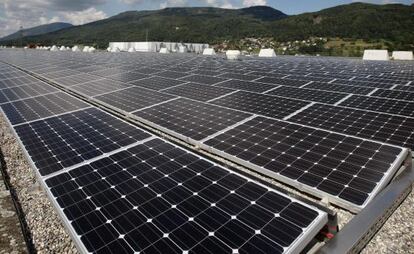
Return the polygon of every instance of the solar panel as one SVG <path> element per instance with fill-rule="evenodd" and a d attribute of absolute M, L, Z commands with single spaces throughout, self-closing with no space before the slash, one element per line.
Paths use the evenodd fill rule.
<path fill-rule="evenodd" d="M 137 72 L 127 72 L 123 73 L 115 74 L 110 76 L 106 76 L 106 78 L 107 78 L 123 82 L 129 82 L 134 81 L 145 78 L 149 77 L 150 76 Z"/>
<path fill-rule="evenodd" d="M 95 97 L 98 100 L 108 104 L 109 105 L 117 108 L 127 112 L 130 112 L 169 100 L 175 98 L 175 96 L 165 94 L 144 88 L 138 87 L 133 87 Z"/>
<path fill-rule="evenodd" d="M 26 74 L 24 75 L 26 76 L 16 77 L 0 80 L 0 89 L 16 87 L 17 86 L 26 85 L 32 83 L 37 83 L 40 81 Z"/>
<path fill-rule="evenodd" d="M 62 209 L 62 213 L 80 241 L 85 252 L 104 253 L 188 253 L 252 253 L 265 252 L 280 253 L 300 252 L 309 241 L 323 226 L 327 221 L 327 214 L 318 210 L 215 164 L 158 139 L 155 139 L 66 172 L 46 180 L 47 185 L 56 205 Z"/>
<path fill-rule="evenodd" d="M 88 107 L 89 105 L 65 93 L 59 92 L 12 102 L 0 105 L 3 111 L 13 125 L 31 121 L 64 113 Z"/>
<path fill-rule="evenodd" d="M 316 104 L 288 119 L 290 121 L 297 122 L 306 125 L 357 136 L 368 139 L 371 139 L 393 144 L 398 146 L 407 147 L 414 149 L 414 134 L 413 129 L 414 123 L 414 119 L 405 117 L 366 111 L 342 107 L 337 107 L 319 104 Z"/>
<path fill-rule="evenodd" d="M 118 90 L 127 88 L 132 86 L 132 85 L 121 82 L 116 81 L 105 78 L 99 80 L 95 80 L 77 85 L 71 86 L 70 89 L 82 94 L 84 94 L 88 96 L 95 96 L 106 93 L 112 92 Z"/>
<path fill-rule="evenodd" d="M 408 152 L 406 149 L 359 139 L 290 123 L 262 117 L 256 117 L 223 133 L 204 142 L 215 154 L 223 154 L 233 161 L 246 165 L 251 168 L 320 197 L 327 197 L 332 202 L 355 211 L 362 209 L 381 189 L 393 176 Z"/>
<path fill-rule="evenodd" d="M 68 77 L 63 77 L 59 78 L 51 79 L 52 80 L 56 83 L 65 87 L 76 85 L 96 80 L 102 79 L 102 77 L 86 74 L 79 74 L 81 75 L 77 75 Z"/>
<path fill-rule="evenodd" d="M 388 84 L 382 84 L 371 82 L 365 81 L 347 80 L 336 79 L 331 83 L 338 84 L 356 86 L 370 87 L 377 88 L 381 88 L 388 89 L 392 87 L 394 85 Z"/>
<path fill-rule="evenodd" d="M 174 71 L 165 71 L 157 73 L 157 76 L 168 78 L 176 79 L 184 77 L 190 75 L 187 73 L 180 72 Z"/>
<path fill-rule="evenodd" d="M 325 91 L 321 91 L 303 88 L 290 87 L 286 86 L 282 86 L 275 89 L 267 93 L 267 94 L 285 97 L 298 99 L 310 101 L 319 102 L 330 104 L 334 104 L 349 95 L 348 94 L 342 93 L 338 93 Z"/>
<path fill-rule="evenodd" d="M 181 78 L 181 80 L 203 84 L 212 85 L 221 82 L 225 81 L 226 79 L 216 77 L 200 75 L 194 75 L 196 74 Z"/>
<path fill-rule="evenodd" d="M 414 92 L 403 91 L 391 90 L 382 89 L 378 89 L 378 90 L 371 94 L 370 96 L 382 97 L 391 99 L 395 99 L 408 101 L 412 101 L 414 97 Z"/>
<path fill-rule="evenodd" d="M 309 83 L 309 81 L 297 80 L 291 79 L 287 79 L 271 77 L 264 77 L 259 79 L 258 79 L 255 81 L 259 82 L 276 85 L 282 85 L 298 87 L 302 86 L 308 83 Z"/>
<path fill-rule="evenodd" d="M 248 91 L 260 93 L 264 92 L 277 87 L 278 86 L 273 85 L 256 82 L 252 82 L 239 80 L 229 80 L 215 85 L 216 86 L 228 88 L 233 89 Z"/>
<path fill-rule="evenodd" d="M 211 101 L 212 105 L 213 104 L 230 108 L 252 113 L 266 116 L 278 118 L 282 118 L 286 117 L 300 109 L 308 105 L 311 102 L 302 101 L 291 99 L 248 92 L 243 91 L 239 91 L 221 98 Z"/>
<path fill-rule="evenodd" d="M 0 104 L 13 101 L 46 94 L 59 91 L 57 89 L 53 87 L 42 82 L 37 82 L 39 83 L 32 83 L 27 85 L 23 85 L 15 87 L 3 89 L 0 90 Z"/>
<path fill-rule="evenodd" d="M 131 144 L 137 141 L 142 140 L 150 136 L 150 135 L 134 127 L 95 108 L 89 108 L 82 110 L 25 124 L 14 127 L 16 133 L 41 175 L 46 175 L 74 165 Z"/>
<path fill-rule="evenodd" d="M 387 113 L 404 116 L 414 117 L 414 102 L 403 101 L 383 98 L 370 97 L 366 96 L 360 96 L 354 95 L 339 104 L 339 105 L 344 106 L 374 111 Z"/>
<path fill-rule="evenodd" d="M 251 116 L 250 114 L 236 111 L 215 106 L 182 98 L 175 100 L 132 113 L 139 118 L 162 127 L 168 131 L 172 131 L 177 134 L 186 139 L 190 138 L 196 140 L 200 140 L 237 123 Z"/>
<path fill-rule="evenodd" d="M 235 91 L 231 89 L 199 84 L 193 83 L 189 83 L 181 85 L 175 87 L 164 90 L 165 93 L 167 93 L 183 97 L 200 101 L 208 101 L 231 93 Z"/>
<path fill-rule="evenodd" d="M 399 85 L 397 86 L 395 86 L 391 89 L 394 90 L 405 91 L 414 92 L 414 85 L 407 86 L 403 86 Z"/>
<path fill-rule="evenodd" d="M 260 78 L 260 76 L 249 75 L 233 73 L 226 73 L 221 75 L 218 77 L 229 79 L 235 79 L 247 81 L 251 81 Z"/>
<path fill-rule="evenodd" d="M 135 81 L 129 83 L 137 86 L 144 87 L 150 89 L 160 91 L 158 90 L 166 89 L 170 87 L 179 85 L 185 83 L 185 81 L 182 81 L 174 79 L 158 77 L 152 77 L 148 78 Z"/>
<path fill-rule="evenodd" d="M 328 91 L 340 92 L 356 94 L 366 95 L 370 93 L 375 88 L 362 87 L 346 85 L 340 85 L 328 83 L 320 82 L 313 82 L 303 87 L 304 88 L 305 88 Z"/>

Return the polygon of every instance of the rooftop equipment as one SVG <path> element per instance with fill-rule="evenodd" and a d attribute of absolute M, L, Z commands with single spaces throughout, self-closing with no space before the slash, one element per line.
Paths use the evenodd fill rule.
<path fill-rule="evenodd" d="M 411 51 L 393 51 L 392 56 L 393 59 L 396 60 L 414 60 L 413 52 Z"/>
<path fill-rule="evenodd" d="M 387 61 L 390 59 L 389 56 L 388 50 L 364 50 L 363 60 L 370 60 L 383 61 Z"/>

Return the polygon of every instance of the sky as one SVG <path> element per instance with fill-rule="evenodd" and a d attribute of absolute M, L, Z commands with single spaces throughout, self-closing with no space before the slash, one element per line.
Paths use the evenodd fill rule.
<path fill-rule="evenodd" d="M 167 7 L 198 6 L 209 6 L 227 8 L 239 8 L 260 5 L 267 5 L 282 11 L 287 14 L 299 14 L 299 13 L 316 11 L 333 6 L 355 2 L 355 0 L 249 0 L 0 0 L 0 37 L 18 31 L 20 27 L 29 28 L 34 26 L 56 22 L 68 22 L 74 25 L 79 25 L 106 18 L 128 10 L 143 10 L 158 9 Z M 365 0 L 365 2 L 380 4 L 394 3 L 413 4 L 413 0 Z"/>

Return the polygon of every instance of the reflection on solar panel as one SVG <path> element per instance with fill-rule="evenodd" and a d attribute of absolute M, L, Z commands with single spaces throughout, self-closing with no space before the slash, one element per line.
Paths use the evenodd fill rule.
<path fill-rule="evenodd" d="M 291 99 L 259 94 L 241 91 L 234 93 L 229 95 L 212 101 L 213 104 L 230 108 L 266 116 L 278 118 L 283 118 L 293 113 L 307 105 L 311 102 L 302 101 Z"/>
<path fill-rule="evenodd" d="M 188 83 L 182 85 L 171 88 L 164 90 L 165 93 L 167 93 L 187 98 L 202 101 L 207 101 L 234 92 L 235 90 L 230 89 L 211 86 L 192 83 Z"/>
<path fill-rule="evenodd" d="M 306 244 L 309 235 L 315 235 L 327 221 L 326 214 L 248 179 L 158 139 L 155 139 L 101 159 L 46 180 L 47 185 L 70 224 L 74 229 L 87 252 L 106 253 L 204 253 L 212 252 L 219 253 L 300 252 Z"/>
<path fill-rule="evenodd" d="M 60 114 L 88 107 L 89 105 L 73 97 L 61 92 L 58 92 L 46 95 L 30 98 L 0 105 L 3 111 L 13 125 L 35 120 Z"/>
<path fill-rule="evenodd" d="M 366 96 L 360 96 L 354 95 L 347 99 L 338 105 L 351 107 L 364 109 L 374 111 L 394 114 L 404 116 L 414 117 L 414 102 L 403 101 L 383 98 L 370 97 Z"/>
<path fill-rule="evenodd" d="M 95 97 L 96 99 L 127 112 L 131 112 L 139 109 L 163 102 L 174 98 L 174 96 L 157 92 L 149 89 L 138 87 L 133 87 Z"/>
<path fill-rule="evenodd" d="M 399 148 L 363 140 L 329 132 L 261 117 L 257 117 L 205 142 L 206 145 L 215 148 L 217 153 L 224 152 L 232 159 L 244 165 L 249 164 L 258 171 L 295 186 L 301 185 L 301 189 L 306 190 L 318 196 L 328 195 L 334 203 L 347 206 L 352 210 L 357 211 L 365 206 L 367 202 L 374 197 L 384 184 L 388 182 L 395 172 L 397 163 L 401 159 L 400 154 L 407 151 Z"/>
<path fill-rule="evenodd" d="M 358 110 L 349 108 L 329 106 L 327 105 L 316 104 L 290 118 L 289 121 L 297 122 L 306 125 L 312 126 L 329 130 L 357 136 L 368 139 L 378 140 L 380 141 L 414 149 L 414 134 L 413 130 L 414 122 L 414 118 L 409 118 L 405 117 Z"/>
<path fill-rule="evenodd" d="M 311 101 L 320 102 L 330 104 L 334 104 L 347 96 L 347 94 L 343 93 L 338 93 L 325 91 L 321 91 L 309 89 L 290 87 L 286 86 L 282 86 L 278 88 L 271 91 L 266 94 L 268 94 L 285 97 Z"/>
<path fill-rule="evenodd" d="M 236 111 L 215 106 L 182 98 L 175 100 L 152 107 L 139 111 L 135 112 L 134 115 L 142 119 L 150 122 L 184 136 L 196 140 L 200 140 L 237 123 L 251 116 L 250 114 Z"/>
<path fill-rule="evenodd" d="M 16 133 L 39 171 L 41 175 L 46 175 L 93 158 L 131 144 L 135 142 L 149 137 L 149 134 L 143 132 L 130 125 L 119 120 L 97 109 L 91 108 L 22 125 L 15 127 Z"/>

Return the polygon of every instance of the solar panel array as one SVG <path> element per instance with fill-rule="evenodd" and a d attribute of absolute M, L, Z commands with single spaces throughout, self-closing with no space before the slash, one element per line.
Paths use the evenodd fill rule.
<path fill-rule="evenodd" d="M 349 113 L 334 119 L 315 109 L 325 107 L 331 111 L 337 110 L 341 113 L 346 109 L 356 114 L 362 113 L 371 119 L 392 119 L 393 124 L 399 126 L 399 132 L 410 132 L 409 102 L 375 96 L 376 92 L 398 86 L 408 86 L 412 77 L 412 65 L 401 63 L 397 66 L 381 63 L 364 63 L 354 60 L 306 58 L 281 58 L 274 60 L 245 59 L 240 62 L 229 62 L 222 59 L 183 55 L 163 56 L 151 54 L 141 54 L 139 59 L 131 55 L 120 54 L 116 55 L 96 54 L 91 57 L 81 54 L 60 54 L 59 65 L 65 70 L 58 70 L 51 64 L 33 67 L 32 59 L 49 57 L 36 52 L 25 60 L 20 60 L 10 57 L 9 61 L 28 71 L 47 78 L 44 74 L 63 73 L 72 76 L 93 75 L 94 83 L 103 78 L 125 77 L 124 82 L 133 87 L 125 88 L 114 87 L 112 92 L 104 86 L 103 95 L 79 94 L 114 110 L 126 113 L 132 118 L 231 160 L 284 182 L 314 195 L 327 198 L 332 202 L 358 212 L 389 182 L 408 151 L 401 147 L 414 147 L 410 134 L 403 143 L 399 133 L 391 132 L 388 126 L 366 121 L 356 115 L 351 122 Z M 238 148 L 227 149 L 228 140 L 223 138 L 220 144 L 214 144 L 227 132 L 231 132 L 261 117 L 289 124 L 281 130 L 274 129 L 271 137 L 268 133 L 262 136 L 259 129 L 256 133 L 241 133 L 230 141 Z M 303 138 L 284 136 L 284 128 L 296 129 L 294 122 L 311 128 L 302 133 L 293 133 Z M 350 135 L 355 136 L 350 144 L 340 146 L 341 156 L 329 151 L 337 149 L 338 144 L 332 141 L 350 140 Z M 299 117 L 313 112 L 312 119 L 303 120 Z M 72 61 L 83 63 L 81 68 L 73 68 Z M 285 150 L 289 147 L 300 150 L 289 154 Z M 266 167 L 263 162 L 270 159 L 276 162 Z M 315 180 L 301 182 L 302 176 L 310 177 Z M 354 185 L 362 178 L 366 187 Z M 304 135 L 310 135 L 312 142 L 304 141 Z M 314 154 L 310 147 L 322 147 Z M 354 151 L 360 152 L 360 145 L 365 153 L 355 155 Z M 322 169 L 311 170 L 310 163 Z M 395 104 L 396 108 L 387 108 L 391 102 Z M 76 85 L 67 87 L 76 92 Z M 236 153 L 243 145 L 246 141 L 242 152 Z M 262 155 L 264 147 L 268 150 L 266 155 Z M 347 196 L 347 191 L 352 192 L 353 197 Z M 348 124 L 347 129 L 338 123 Z M 147 66 L 141 68 L 137 61 Z M 373 169 L 372 165 L 378 166 L 382 169 Z M 258 145 L 264 139 L 266 145 Z M 377 107 L 379 99 L 383 106 Z M 393 114 L 387 113 L 385 109 L 391 110 Z M 287 138 L 285 145 L 281 137 Z M 291 167 L 293 162 L 300 166 Z M 340 174 L 344 179 L 337 179 Z M 320 155 L 324 158 L 322 165 Z M 385 144 L 390 143 L 399 147 Z"/>
<path fill-rule="evenodd" d="M 65 93 L 56 92 L 52 98 L 32 97 L 0 105 L 23 148 L 57 210 L 63 219 L 80 251 L 84 253 L 195 253 L 217 252 L 222 253 L 249 253 L 253 252 L 272 253 L 299 253 L 313 239 L 327 222 L 326 213 L 251 179 L 161 139 L 139 128 Z M 33 111 L 19 110 L 18 102 L 33 106 Z M 9 73 L 10 69 L 0 64 L 0 74 Z M 30 104 L 27 100 L 36 100 L 36 104 Z"/>

